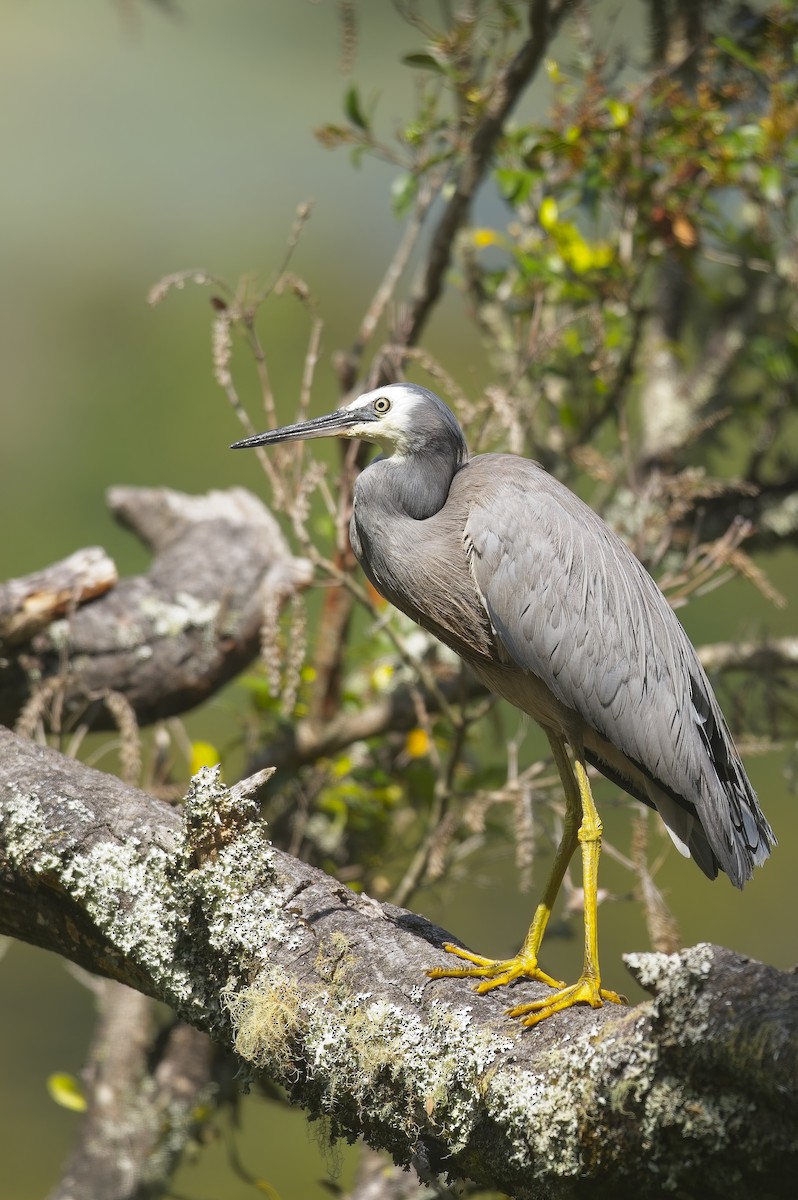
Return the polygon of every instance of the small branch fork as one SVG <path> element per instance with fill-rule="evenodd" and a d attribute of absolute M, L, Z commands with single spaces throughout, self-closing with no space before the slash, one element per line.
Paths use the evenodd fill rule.
<path fill-rule="evenodd" d="M 107 499 L 113 514 L 154 552 L 149 572 L 117 582 L 115 569 L 99 551 L 84 552 L 79 561 L 101 562 L 102 589 L 96 583 L 96 571 L 83 571 L 72 589 L 70 606 L 63 606 L 64 589 L 52 581 L 64 573 L 55 569 L 0 587 L 0 608 L 5 608 L 5 628 L 12 632 L 0 658 L 0 720 L 12 725 L 30 704 L 31 732 L 55 703 L 59 728 L 86 720 L 95 728 L 108 729 L 120 725 L 111 695 L 117 695 L 140 725 L 189 710 L 243 670 L 257 656 L 266 598 L 273 594 L 283 599 L 310 584 L 311 564 L 291 554 L 274 518 L 256 497 L 241 487 L 194 497 L 166 489 L 112 488 Z M 14 597 L 20 617 L 14 617 Z"/>
<path fill-rule="evenodd" d="M 547 0 L 534 0 L 528 5 L 530 28 L 529 36 L 496 80 L 482 118 L 470 139 L 467 153 L 455 179 L 452 194 L 433 234 L 424 270 L 410 302 L 407 314 L 400 324 L 394 340 L 397 345 L 412 346 L 417 342 L 442 291 L 457 235 L 468 218 L 474 197 L 488 170 L 493 152 L 507 119 L 543 61 L 546 52 L 563 19 L 574 6 L 573 0 L 551 3 Z"/>

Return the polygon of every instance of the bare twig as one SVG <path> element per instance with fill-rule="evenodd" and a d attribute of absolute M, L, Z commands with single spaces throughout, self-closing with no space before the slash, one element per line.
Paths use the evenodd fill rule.
<path fill-rule="evenodd" d="M 497 141 L 503 130 L 505 122 L 531 81 L 544 58 L 547 49 L 563 18 L 573 6 L 572 0 L 551 3 L 547 0 L 532 0 L 528 7 L 530 26 L 529 36 L 507 66 L 496 77 L 481 120 L 471 134 L 464 160 L 453 183 L 452 194 L 434 232 L 424 268 L 410 301 L 407 313 L 400 322 L 394 339 L 398 344 L 410 346 L 417 342 L 442 291 L 446 273 L 450 264 L 456 236 L 468 217 L 474 196 L 487 171 Z"/>

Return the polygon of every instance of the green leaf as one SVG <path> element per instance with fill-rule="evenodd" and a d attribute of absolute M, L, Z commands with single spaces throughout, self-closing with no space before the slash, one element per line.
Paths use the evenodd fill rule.
<path fill-rule="evenodd" d="M 402 64 L 408 66 L 418 69 L 429 70 L 439 74 L 445 74 L 444 68 L 431 54 L 418 52 L 420 53 L 413 53 L 403 56 L 401 60 Z"/>
<path fill-rule="evenodd" d="M 720 36 L 715 39 L 715 44 L 717 48 L 734 58 L 752 71 L 758 74 L 761 72 L 761 67 L 751 55 L 739 45 L 726 36 Z"/>
<path fill-rule="evenodd" d="M 362 110 L 357 86 L 353 85 L 346 92 L 344 104 L 345 112 L 351 123 L 364 131 L 369 132 L 370 125 Z"/>
<path fill-rule="evenodd" d="M 760 184 L 763 196 L 770 204 L 781 204 L 784 198 L 783 191 L 783 178 L 782 173 L 776 165 L 766 164 L 761 167 L 760 174 Z"/>
<path fill-rule="evenodd" d="M 391 188 L 393 207 L 396 215 L 402 216 L 408 211 L 416 197 L 418 182 L 414 175 L 407 173 L 396 177 L 391 184 Z"/>
<path fill-rule="evenodd" d="M 509 168 L 496 168 L 494 173 L 497 184 L 504 198 L 511 204 L 520 204 L 528 199 L 535 177 L 532 172 Z"/>

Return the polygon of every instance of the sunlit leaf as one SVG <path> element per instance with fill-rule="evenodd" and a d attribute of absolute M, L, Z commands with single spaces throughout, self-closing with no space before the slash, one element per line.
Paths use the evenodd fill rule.
<path fill-rule="evenodd" d="M 547 196 L 541 203 L 538 214 L 538 219 L 542 228 L 550 232 L 557 226 L 559 215 L 559 209 L 556 199 L 551 196 Z"/>
<path fill-rule="evenodd" d="M 545 63 L 545 70 L 550 81 L 555 84 L 561 84 L 568 78 L 562 73 L 559 65 L 555 59 L 547 59 Z"/>
<path fill-rule="evenodd" d="M 52 1100 L 62 1107 L 74 1112 L 86 1112 L 87 1102 L 81 1084 L 73 1075 L 66 1073 L 54 1073 L 48 1076 L 46 1083 L 48 1092 Z"/>
<path fill-rule="evenodd" d="M 760 173 L 760 184 L 764 198 L 771 203 L 778 204 L 783 201 L 783 174 L 777 166 L 770 164 L 763 164 Z"/>
<path fill-rule="evenodd" d="M 480 247 L 485 247 L 501 245 L 503 240 L 501 236 L 497 231 L 486 228 L 479 228 L 472 231 L 472 239 L 475 246 Z"/>
<path fill-rule="evenodd" d="M 752 71 L 758 73 L 761 69 L 755 58 L 739 45 L 726 36 L 720 36 L 715 39 L 715 45 L 724 52 L 734 58 Z"/>
<path fill-rule="evenodd" d="M 608 99 L 606 105 L 613 124 L 618 129 L 624 128 L 629 123 L 632 114 L 632 110 L 630 106 L 624 102 L 613 99 Z"/>

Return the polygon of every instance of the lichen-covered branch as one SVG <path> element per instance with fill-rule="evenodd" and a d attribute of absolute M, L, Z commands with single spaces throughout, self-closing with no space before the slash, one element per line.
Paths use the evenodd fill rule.
<path fill-rule="evenodd" d="M 157 1037 L 154 1001 L 112 980 L 98 981 L 100 1012 L 83 1078 L 88 1107 L 80 1126 L 76 1142 L 50 1200 L 139 1200 L 162 1193 L 196 1124 L 196 1115 L 212 1103 L 217 1091 L 213 1065 L 220 1059 L 209 1039 L 200 1031 L 179 1021 Z"/>
<path fill-rule="evenodd" d="M 111 691 L 124 697 L 140 725 L 187 710 L 207 698 L 256 658 L 267 599 L 276 594 L 281 600 L 310 581 L 311 565 L 291 554 L 274 518 L 256 497 L 241 487 L 192 497 L 172 490 L 116 487 L 108 492 L 108 503 L 117 520 L 132 530 L 154 553 L 148 573 L 119 581 L 89 603 L 77 603 L 37 632 L 29 623 L 33 637 L 19 641 L 20 621 L 9 623 L 16 632 L 0 653 L 0 721 L 12 725 L 27 706 L 56 699 L 62 722 L 89 713 L 93 728 L 112 728 L 114 718 L 102 701 Z"/>
<path fill-rule="evenodd" d="M 388 1149 L 397 1161 L 475 1181 L 517 1197 L 658 1196 L 671 1189 L 708 1197 L 788 1196 L 798 1161 L 798 979 L 706 944 L 675 955 L 630 955 L 629 967 L 654 998 L 634 1009 L 573 1010 L 530 1032 L 503 1016 L 506 1000 L 493 994 L 477 998 L 464 981 L 429 981 L 424 971 L 442 960 L 443 932 L 411 913 L 372 901 L 270 846 L 251 795 L 264 783 L 261 776 L 227 790 L 214 772 L 202 771 L 191 787 L 184 814 L 57 753 L 0 730 L 0 931 L 27 939 L 166 1001 L 184 1019 L 235 1050 L 251 1067 L 282 1081 L 294 1102 L 327 1119 L 333 1132 Z M 540 990 L 533 984 L 515 989 L 513 1000 Z"/>

